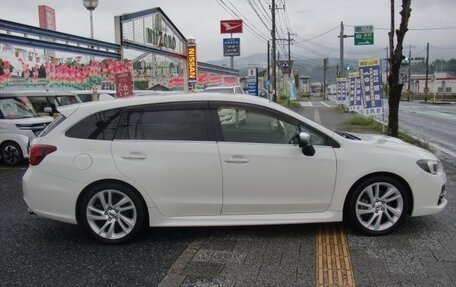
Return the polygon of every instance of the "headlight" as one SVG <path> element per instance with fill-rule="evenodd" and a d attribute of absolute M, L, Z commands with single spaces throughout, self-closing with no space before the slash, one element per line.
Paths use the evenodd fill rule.
<path fill-rule="evenodd" d="M 436 160 L 418 160 L 417 163 L 418 166 L 422 169 L 427 172 L 435 175 L 443 171 L 443 167 L 440 161 Z"/>

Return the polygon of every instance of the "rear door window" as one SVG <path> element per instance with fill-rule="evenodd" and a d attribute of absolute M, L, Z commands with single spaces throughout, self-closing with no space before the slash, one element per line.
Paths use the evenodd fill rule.
<path fill-rule="evenodd" d="M 116 139 L 131 140 L 167 140 L 190 141 L 205 141 L 209 140 L 208 127 L 206 121 L 206 109 L 183 109 L 153 110 L 141 109 L 126 111 L 122 114 L 116 135 Z"/>

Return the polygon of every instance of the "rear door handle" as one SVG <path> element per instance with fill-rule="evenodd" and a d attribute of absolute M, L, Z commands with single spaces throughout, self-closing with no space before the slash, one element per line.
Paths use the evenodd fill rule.
<path fill-rule="evenodd" d="M 139 152 L 131 152 L 127 154 L 121 156 L 121 158 L 125 159 L 138 160 L 142 160 L 147 158 L 146 154 Z"/>
<path fill-rule="evenodd" d="M 232 156 L 224 159 L 224 162 L 229 163 L 248 163 L 249 161 L 248 159 L 242 156 L 238 155 L 234 155 Z"/>

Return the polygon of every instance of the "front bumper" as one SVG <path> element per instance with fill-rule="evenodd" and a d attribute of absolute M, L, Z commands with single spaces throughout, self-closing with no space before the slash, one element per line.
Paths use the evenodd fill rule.
<path fill-rule="evenodd" d="M 410 185 L 413 195 L 413 209 L 411 215 L 414 216 L 418 216 L 434 214 L 441 212 L 446 206 L 448 202 L 444 196 L 446 192 L 445 187 L 447 181 L 446 174 L 443 172 L 436 175 L 429 174 L 427 173 L 423 175 L 418 176 Z"/>

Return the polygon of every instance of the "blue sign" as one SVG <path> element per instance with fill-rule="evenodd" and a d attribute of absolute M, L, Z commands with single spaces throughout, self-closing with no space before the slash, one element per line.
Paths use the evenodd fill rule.
<path fill-rule="evenodd" d="M 240 38 L 224 38 L 223 41 L 223 46 L 224 56 L 240 56 Z"/>
<path fill-rule="evenodd" d="M 248 69 L 247 82 L 247 86 L 248 94 L 256 96 L 258 96 L 258 85 L 257 68 L 250 68 Z"/>
<path fill-rule="evenodd" d="M 359 63 L 361 79 L 361 83 L 364 105 L 364 112 L 367 114 L 379 114 L 383 112 L 383 98 L 382 81 L 381 74 L 380 63 L 379 59 L 366 59 L 364 60 L 360 60 Z"/>
<path fill-rule="evenodd" d="M 362 106 L 362 97 L 361 80 L 359 72 L 355 72 L 353 73 L 349 73 L 349 108 L 350 111 L 357 111 L 361 110 Z"/>
<path fill-rule="evenodd" d="M 338 78 L 336 79 L 337 85 L 337 98 L 338 104 L 345 105 L 346 103 L 347 89 L 346 85 L 347 83 L 347 79 L 345 78 Z"/>

